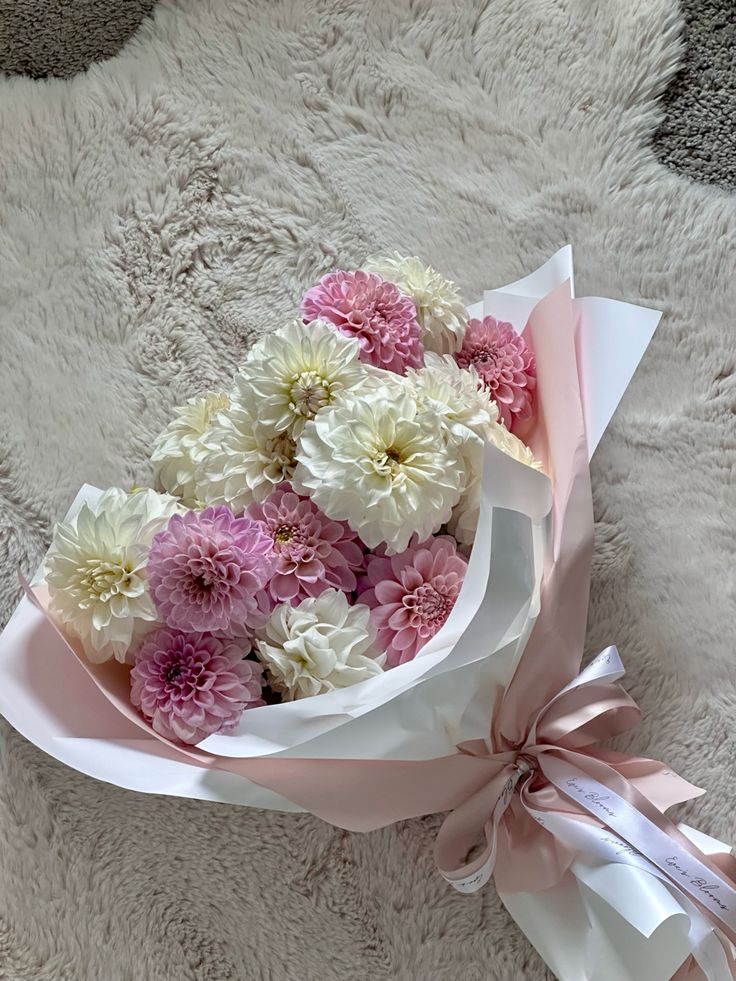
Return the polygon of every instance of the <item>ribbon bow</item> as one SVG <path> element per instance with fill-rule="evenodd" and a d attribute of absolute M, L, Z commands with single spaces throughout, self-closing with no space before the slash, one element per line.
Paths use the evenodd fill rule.
<path fill-rule="evenodd" d="M 712 857 L 706 856 L 662 813 L 665 808 L 703 793 L 656 761 L 625 756 L 593 745 L 628 730 L 641 716 L 637 705 L 616 682 L 625 673 L 616 649 L 610 646 L 542 707 L 532 721 L 522 745 L 510 746 L 497 732 L 491 736 L 492 748 L 482 741 L 463 744 L 459 751 L 495 761 L 498 770 L 489 782 L 447 816 L 438 835 L 435 852 L 438 868 L 445 879 L 461 892 L 476 892 L 494 875 L 500 892 L 541 891 L 558 883 L 579 852 L 600 856 L 605 861 L 629 860 L 680 889 L 732 942 L 736 942 L 736 884 Z M 483 833 L 486 847 L 472 861 L 466 858 Z"/>

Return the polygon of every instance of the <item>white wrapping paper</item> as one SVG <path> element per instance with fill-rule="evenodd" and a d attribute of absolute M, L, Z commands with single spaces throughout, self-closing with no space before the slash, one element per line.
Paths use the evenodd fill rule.
<path fill-rule="evenodd" d="M 546 892 L 500 894 L 505 906 L 558 978 L 570 981 L 668 981 L 692 954 L 708 981 L 728 981 L 732 978 L 723 943 L 718 940 L 710 922 L 644 858 L 632 855 L 623 841 L 613 844 L 614 834 L 569 820 L 571 834 L 586 837 L 577 843 L 586 849 L 586 856 L 574 862 L 569 880 Z M 680 828 L 707 856 L 730 852 L 728 845 L 681 823 Z"/>

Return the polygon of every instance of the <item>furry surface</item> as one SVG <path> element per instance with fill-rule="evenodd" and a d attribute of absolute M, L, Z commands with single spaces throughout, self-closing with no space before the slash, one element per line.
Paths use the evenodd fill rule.
<path fill-rule="evenodd" d="M 114 3 L 104 0 L 0 0 L 0 72 L 27 75 L 34 78 L 42 78 L 47 76 L 68 77 L 85 70 L 91 63 L 117 54 L 152 8 L 156 0 L 118 0 Z"/>
<path fill-rule="evenodd" d="M 18 597 L 16 568 L 32 569 L 79 485 L 144 483 L 150 440 L 185 396 L 227 381 L 251 340 L 292 314 L 304 288 L 329 268 L 389 247 L 419 253 L 461 283 L 466 298 L 528 272 L 566 241 L 574 242 L 578 291 L 639 301 L 665 310 L 663 323 L 593 462 L 597 544 L 588 641 L 590 652 L 616 641 L 628 667 L 627 684 L 646 716 L 625 746 L 662 759 L 712 793 L 681 811 L 705 831 L 733 839 L 736 688 L 732 631 L 736 595 L 733 527 L 736 448 L 734 198 L 675 176 L 657 163 L 648 143 L 662 116 L 658 100 L 681 57 L 679 11 L 673 0 L 581 3 L 577 0 L 304 2 L 163 1 L 121 55 L 65 83 L 11 79 L 0 84 L 0 331 L 0 511 L 1 609 L 6 618 Z M 433 871 L 431 847 L 439 819 L 417 820 L 366 836 L 348 835 L 311 818 L 134 794 L 87 779 L 57 764 L 3 726 L 0 765 L 0 976 L 15 981 L 251 981 L 497 981 L 546 978 L 545 968 L 488 888 L 472 898 L 454 894 Z"/>
<path fill-rule="evenodd" d="M 686 47 L 682 68 L 668 90 L 664 102 L 665 118 L 653 141 L 656 154 L 665 164 L 693 179 L 716 183 L 732 190 L 736 190 L 736 7 L 731 0 L 682 0 L 685 19 L 684 39 Z"/>

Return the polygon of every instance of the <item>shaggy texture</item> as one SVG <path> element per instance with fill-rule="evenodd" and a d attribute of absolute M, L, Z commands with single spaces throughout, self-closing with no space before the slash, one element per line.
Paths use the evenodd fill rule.
<path fill-rule="evenodd" d="M 732 0 L 684 0 L 686 55 L 681 69 L 668 90 L 664 101 L 665 117 L 654 139 L 655 152 L 665 164 L 694 179 L 720 184 L 730 189 L 736 189 L 736 8 Z"/>
<path fill-rule="evenodd" d="M 628 666 L 628 685 L 647 717 L 624 745 L 667 762 L 713 792 L 682 811 L 704 830 L 732 839 L 736 693 L 733 658 L 736 362 L 733 197 L 678 177 L 659 164 L 647 144 L 661 119 L 659 99 L 681 58 L 679 10 L 673 0 L 580 3 L 576 0 L 417 0 L 258 2 L 170 0 L 160 3 L 122 55 L 64 83 L 11 79 L 0 84 L 2 221 L 0 225 L 0 529 L 2 612 L 7 617 L 18 596 L 16 568 L 33 569 L 80 482 L 137 484 L 149 477 L 148 448 L 175 403 L 226 381 L 251 341 L 292 315 L 305 289 L 330 268 L 391 247 L 417 252 L 460 283 L 467 298 L 528 271 L 566 241 L 575 243 L 578 290 L 640 301 L 665 310 L 664 321 L 596 456 L 593 471 L 598 538 L 588 640 L 590 652 L 616 640 Z M 366 836 L 344 834 L 311 818 L 126 793 L 66 770 L 4 726 L 0 762 L 0 974 L 13 981 L 274 979 L 280 981 L 497 981 L 546 978 L 544 966 L 502 909 L 491 887 L 470 898 L 453 893 L 433 871 L 431 848 L 439 818 L 418 820 Z"/>
<path fill-rule="evenodd" d="M 657 155 L 668 166 L 695 179 L 736 188 L 736 11 L 731 0 L 681 0 L 685 21 L 684 37 L 686 45 L 682 65 L 664 96 L 664 119 L 652 142 Z M 86 69 L 91 63 L 116 55 L 154 7 L 155 0 L 125 0 L 114 5 L 107 0 L 0 0 L 0 72 L 28 75 L 35 78 L 50 76 L 68 77 Z"/>
<path fill-rule="evenodd" d="M 91 63 L 117 54 L 152 8 L 156 0 L 19 0 L 0 0 L 0 72 L 28 75 L 34 78 L 50 76 L 68 77 L 86 69 Z"/>

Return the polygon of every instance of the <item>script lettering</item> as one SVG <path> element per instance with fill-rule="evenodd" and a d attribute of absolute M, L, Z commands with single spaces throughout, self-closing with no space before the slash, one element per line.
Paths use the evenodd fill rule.
<path fill-rule="evenodd" d="M 603 811 L 611 817 L 615 817 L 615 812 L 608 807 L 605 802 L 611 799 L 610 797 L 601 795 L 596 793 L 590 793 L 586 795 L 585 799 L 596 805 L 599 809 Z"/>
<path fill-rule="evenodd" d="M 586 788 L 578 782 L 577 778 L 571 778 L 566 781 L 566 786 L 576 791 L 584 799 L 594 805 L 610 817 L 615 817 L 616 813 L 606 803 L 611 798 L 595 792 L 586 793 Z"/>
<path fill-rule="evenodd" d="M 511 776 L 507 780 L 503 787 L 502 794 L 502 806 L 506 806 L 513 794 L 518 778 L 518 777 Z"/>
<path fill-rule="evenodd" d="M 690 884 L 705 896 L 716 906 L 725 911 L 729 910 L 730 907 L 723 902 L 715 893 L 720 887 L 718 883 L 709 883 L 707 879 L 700 877 L 692 877 L 692 873 L 686 868 L 679 864 L 678 859 L 675 855 L 666 859 L 665 862 L 667 866 L 675 870 L 680 876 L 689 880 Z"/>
<path fill-rule="evenodd" d="M 609 836 L 603 836 L 601 840 L 612 845 L 616 848 L 616 854 L 626 854 L 634 856 L 641 856 L 641 852 L 631 845 L 620 840 Z"/>

